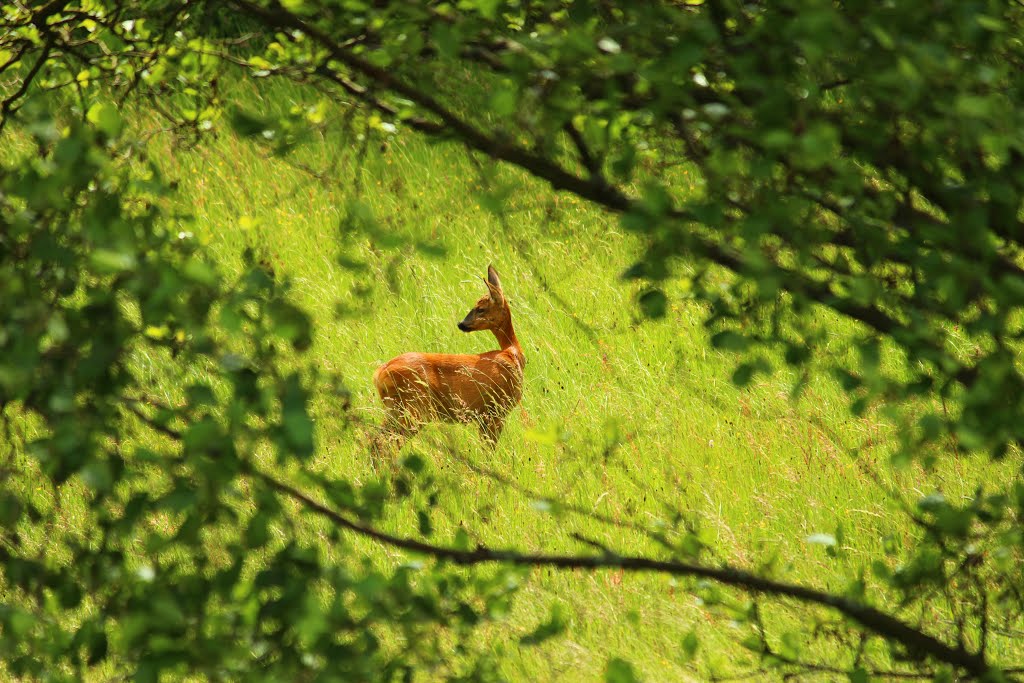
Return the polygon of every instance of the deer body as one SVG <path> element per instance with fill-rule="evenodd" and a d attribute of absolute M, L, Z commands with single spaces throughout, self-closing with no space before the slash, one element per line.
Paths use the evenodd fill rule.
<path fill-rule="evenodd" d="M 481 298 L 458 327 L 463 331 L 492 330 L 501 349 L 477 354 L 404 353 L 381 366 L 374 372 L 373 381 L 385 407 L 386 417 L 381 432 L 375 440 L 373 450 L 377 455 L 388 441 L 400 448 L 403 441 L 417 432 L 425 423 L 439 421 L 477 424 L 485 440 L 494 446 L 500 436 L 507 415 L 521 399 L 525 357 L 512 325 L 508 303 L 503 294 L 496 270 L 489 266 L 487 279 L 488 295 Z"/>

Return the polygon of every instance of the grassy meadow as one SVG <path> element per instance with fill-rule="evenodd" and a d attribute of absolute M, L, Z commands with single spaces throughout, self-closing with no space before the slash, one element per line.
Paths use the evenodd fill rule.
<path fill-rule="evenodd" d="M 739 391 L 729 382 L 738 357 L 712 349 L 703 323 L 705 308 L 685 298 L 688 264 L 678 264 L 666 318 L 645 321 L 634 303 L 640 285 L 620 279 L 644 246 L 621 228 L 616 218 L 571 197 L 556 193 L 510 168 L 495 169 L 453 145 L 435 145 L 411 135 L 366 145 L 354 137 L 332 132 L 281 158 L 226 131 L 189 149 L 158 133 L 148 142 L 151 158 L 179 187 L 174 201 L 196 217 L 188 229 L 226 274 L 240 270 L 242 250 L 252 248 L 283 278 L 292 279 L 294 298 L 315 320 L 317 332 L 308 358 L 317 366 L 341 373 L 352 395 L 353 426 L 335 400 L 316 399 L 317 469 L 366 481 L 378 476 L 367 450 L 372 427 L 383 415 L 370 378 L 377 365 L 406 350 L 475 353 L 496 346 L 490 333 L 462 334 L 455 325 L 486 290 L 481 280 L 490 262 L 499 270 L 527 360 L 524 396 L 493 453 L 483 447 L 475 431 L 464 426 L 431 426 L 407 445 L 402 453 L 419 452 L 441 485 L 433 538 L 445 543 L 460 526 L 478 543 L 538 552 L 593 552 L 572 535 L 595 539 L 622 554 L 659 554 L 659 548 L 640 531 L 682 512 L 713 548 L 707 559 L 754 569 L 773 563 L 776 577 L 814 587 L 839 590 L 857 575 L 862 558 L 878 556 L 884 542 L 901 546 L 913 529 L 887 488 L 911 500 L 938 490 L 952 500 L 971 495 L 978 480 L 1009 476 L 1013 465 L 955 456 L 941 459 L 935 470 L 890 467 L 892 429 L 875 411 L 853 419 L 841 389 L 820 372 L 797 401 L 790 398 L 793 377 L 783 371 Z M 736 644 L 746 633 L 664 576 L 582 572 L 532 571 L 507 616 L 479 630 L 477 647 L 501 652 L 502 674 L 513 680 L 596 680 L 611 656 L 627 658 L 645 680 L 698 680 L 757 667 L 756 657 Z M 571 622 L 568 633 L 535 647 L 521 646 L 518 639 L 546 619 L 553 602 L 562 605 Z M 774 635 L 809 624 L 815 612 L 778 602 L 763 606 L 764 622 Z M 299 101 L 299 92 L 278 87 L 272 99 L 244 92 L 253 109 L 283 108 Z M 841 523 L 845 556 L 834 559 L 807 536 L 834 532 Z M 387 567 L 412 557 L 356 539 L 352 544 Z M 415 534 L 415 514 L 395 506 L 385 522 L 389 532 Z M 686 662 L 680 643 L 690 630 L 701 638 L 696 660 Z M 699 192 L 700 178 L 681 168 L 678 193 Z M 359 226 L 348 220 L 354 197 L 373 215 Z M 489 211 L 488 189 L 505 194 L 502 212 Z M 807 654 L 827 654 L 831 641 L 807 640 Z M 855 354 L 838 334 L 829 355 Z M 303 528 L 313 542 L 323 528 L 312 518 Z M 994 657 L 1014 643 L 996 639 L 990 644 Z M 542 502 L 550 497 L 572 509 L 559 512 Z M 834 320 L 836 331 L 849 330 L 847 322 Z"/>
<path fill-rule="evenodd" d="M 195 213 L 195 236 L 228 273 L 240 267 L 241 250 L 251 247 L 294 284 L 296 301 L 314 316 L 317 332 L 311 353 L 315 364 L 341 373 L 353 395 L 353 409 L 369 425 L 381 419 L 381 409 L 370 379 L 377 365 L 406 350 L 478 353 L 496 346 L 490 333 L 463 334 L 454 326 L 485 291 L 481 278 L 491 262 L 500 272 L 527 360 L 524 399 L 511 416 L 495 453 L 483 448 L 474 430 L 459 426 L 431 426 L 404 448 L 424 454 L 442 485 L 435 537 L 446 540 L 460 525 L 480 544 L 540 552 L 588 551 L 571 534 L 597 539 L 624 554 L 656 553 L 658 548 L 630 525 L 650 526 L 680 512 L 700 528 L 717 559 L 753 569 L 774 561 L 782 579 L 837 590 L 853 578 L 863 555 L 877 555 L 885 539 L 898 545 L 912 530 L 886 488 L 913 500 L 936 490 L 953 499 L 972 494 L 977 481 L 1011 471 L 974 458 L 947 457 L 930 473 L 915 465 L 895 471 L 889 464 L 891 429 L 877 414 L 854 420 L 839 386 L 819 376 L 796 402 L 789 398 L 793 378 L 783 372 L 741 391 L 729 383 L 737 357 L 711 349 L 702 321 L 706 311 L 682 297 L 688 265 L 681 263 L 669 314 L 660 321 L 642 320 L 633 301 L 639 285 L 619 279 L 644 246 L 612 217 L 573 197 L 558 194 L 513 170 L 483 168 L 460 148 L 405 136 L 381 146 L 331 134 L 281 159 L 227 133 L 191 150 L 172 150 L 170 141 L 155 137 L 150 150 L 167 175 L 180 181 L 179 201 Z M 610 656 L 626 657 L 648 680 L 682 680 L 741 670 L 746 658 L 734 627 L 664 576 L 534 571 L 507 618 L 481 632 L 482 646 L 502 649 L 505 675 L 522 680 L 594 680 Z M 347 429 L 340 407 L 322 399 L 313 407 L 318 422 L 319 468 L 364 479 L 377 476 L 368 456 L 369 427 Z M 545 618 L 551 603 L 560 603 L 571 617 L 570 633 L 532 649 L 517 642 Z M 809 622 L 804 609 L 765 608 L 766 624 L 779 632 Z M 816 532 L 832 533 L 842 524 L 847 559 L 835 560 L 806 538 Z M 354 196 L 371 210 L 375 225 L 368 234 L 345 220 Z M 702 641 L 696 662 L 684 662 L 679 642 L 692 629 Z M 266 102 L 251 94 L 254 108 L 287 107 L 300 97 L 285 89 Z M 392 509 L 389 530 L 414 533 L 415 517 Z M 554 514 L 537 500 L 555 499 L 587 514 Z M 699 192 L 699 178 L 684 169 L 677 192 Z M 405 561 L 400 552 L 362 547 L 389 563 Z M 488 211 L 488 190 L 506 195 L 501 212 Z M 831 354 L 854 353 L 838 339 Z M 830 647 L 825 641 L 809 644 L 811 653 Z M 344 267 L 351 260 L 366 264 L 365 271 Z"/>

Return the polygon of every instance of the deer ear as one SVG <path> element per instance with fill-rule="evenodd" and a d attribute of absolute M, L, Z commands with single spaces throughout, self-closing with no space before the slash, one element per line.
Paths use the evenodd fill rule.
<path fill-rule="evenodd" d="M 495 302 L 500 302 L 504 301 L 504 297 L 502 288 L 498 274 L 491 264 L 488 268 L 487 286 L 491 297 Z"/>

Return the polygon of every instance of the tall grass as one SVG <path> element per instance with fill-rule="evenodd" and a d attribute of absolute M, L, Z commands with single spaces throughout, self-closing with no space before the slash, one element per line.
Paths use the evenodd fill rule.
<path fill-rule="evenodd" d="M 790 399 L 791 377 L 782 372 L 738 391 L 729 381 L 737 358 L 711 349 L 702 323 L 706 310 L 684 297 L 688 264 L 679 264 L 670 311 L 663 320 L 644 320 L 633 303 L 639 285 L 619 278 L 644 247 L 640 238 L 623 232 L 614 217 L 515 172 L 483 166 L 454 145 L 433 145 L 412 136 L 366 145 L 355 136 L 332 132 L 283 158 L 227 133 L 187 150 L 165 136 L 153 137 L 148 151 L 166 175 L 179 181 L 175 203 L 195 216 L 189 228 L 226 273 L 237 272 L 246 247 L 295 285 L 295 298 L 317 321 L 311 357 L 320 366 L 341 372 L 353 394 L 352 409 L 369 426 L 383 415 L 369 379 L 376 365 L 406 350 L 476 353 L 494 348 L 490 334 L 462 334 L 454 325 L 482 293 L 487 263 L 497 267 L 513 308 L 513 320 L 528 359 L 523 402 L 511 415 L 497 450 L 484 449 L 473 429 L 452 425 L 432 426 L 405 447 L 423 455 L 440 485 L 435 536 L 445 541 L 460 527 L 486 546 L 550 552 L 591 552 L 576 536 L 592 539 L 624 554 L 657 554 L 658 546 L 638 530 L 682 514 L 713 548 L 710 560 L 770 570 L 786 580 L 837 591 L 854 578 L 862 560 L 880 555 L 883 543 L 904 545 L 914 531 L 888 490 L 912 499 L 938 489 L 951 499 L 969 495 L 984 477 L 1006 477 L 1013 467 L 950 454 L 933 470 L 889 467 L 892 430 L 875 412 L 854 420 L 841 389 L 817 375 L 799 399 Z M 738 628 L 662 575 L 534 571 L 508 614 L 479 633 L 480 645 L 500 652 L 507 677 L 532 680 L 594 680 L 610 656 L 626 657 L 649 680 L 684 680 L 757 663 L 737 645 Z M 363 480 L 377 476 L 368 455 L 369 427 L 348 428 L 342 407 L 320 397 L 314 404 L 319 448 L 317 468 Z M 568 634 L 536 647 L 521 646 L 518 639 L 545 619 L 551 603 L 561 603 L 572 620 Z M 794 605 L 765 606 L 762 617 L 775 634 L 807 624 L 812 612 Z M 280 109 L 302 103 L 300 92 L 278 87 L 271 98 L 242 93 L 253 109 Z M 836 560 L 806 538 L 842 525 L 845 555 Z M 412 534 L 417 525 L 413 513 L 396 507 L 386 522 L 391 530 Z M 383 565 L 404 561 L 394 550 L 352 541 Z M 692 629 L 702 638 L 697 662 L 684 661 L 680 641 Z M 682 168 L 677 192 L 698 192 L 699 178 Z M 488 189 L 507 193 L 500 212 L 489 211 Z M 853 354 L 838 333 L 829 354 Z M 809 642 L 821 654 L 837 646 L 823 640 Z M 363 210 L 372 217 L 353 227 L 351 216 Z M 559 500 L 583 515 L 542 502 Z M 849 323 L 835 319 L 836 332 L 849 331 Z"/>

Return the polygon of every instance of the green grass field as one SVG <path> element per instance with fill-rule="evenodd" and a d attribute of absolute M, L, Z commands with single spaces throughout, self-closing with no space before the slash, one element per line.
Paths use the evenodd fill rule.
<path fill-rule="evenodd" d="M 285 159 L 270 156 L 258 146 L 227 133 L 182 150 L 164 135 L 151 138 L 150 155 L 178 185 L 177 208 L 194 213 L 193 236 L 227 274 L 240 270 L 242 249 L 252 246 L 280 277 L 292 279 L 295 299 L 317 322 L 311 364 L 341 373 L 353 395 L 354 428 L 342 407 L 322 397 L 314 403 L 318 442 L 317 469 L 365 481 L 378 476 L 367 453 L 370 433 L 383 414 L 370 380 L 377 365 L 404 351 L 481 352 L 495 347 L 490 333 L 462 334 L 455 325 L 485 291 L 481 278 L 490 262 L 499 270 L 528 361 L 523 402 L 512 414 L 496 452 L 483 448 L 474 430 L 459 426 L 431 426 L 404 448 L 422 454 L 441 485 L 434 538 L 446 542 L 460 526 L 486 546 L 549 552 L 591 552 L 573 534 L 592 538 L 624 554 L 658 554 L 658 547 L 640 531 L 682 513 L 713 546 L 707 560 L 756 569 L 772 561 L 779 579 L 837 591 L 855 577 L 864 558 L 878 556 L 885 539 L 899 547 L 913 532 L 888 489 L 912 501 L 935 490 L 959 500 L 987 477 L 1007 477 L 1014 465 L 951 455 L 934 470 L 890 467 L 892 428 L 875 412 L 853 419 L 842 390 L 822 375 L 813 379 L 798 401 L 789 399 L 793 378 L 783 371 L 740 391 L 729 382 L 738 357 L 712 349 L 702 323 L 706 310 L 685 298 L 688 264 L 678 264 L 668 316 L 658 321 L 643 320 L 634 302 L 640 285 L 619 278 L 644 246 L 620 228 L 617 219 L 505 168 L 485 172 L 459 147 L 431 145 L 410 135 L 368 147 L 362 158 L 360 141 L 334 134 L 306 145 Z M 546 571 L 533 571 L 508 615 L 478 632 L 478 647 L 502 652 L 502 673 L 514 680 L 596 680 L 612 655 L 629 659 L 646 680 L 705 680 L 714 672 L 735 673 L 757 666 L 754 656 L 736 645 L 745 633 L 664 576 Z M 545 619 L 553 602 L 563 605 L 572 622 L 568 633 L 536 647 L 520 646 L 519 638 Z M 774 635 L 809 624 L 818 613 L 784 602 L 764 607 L 764 620 Z M 806 538 L 815 532 L 833 533 L 841 524 L 845 554 L 836 560 Z M 368 232 L 345 221 L 354 197 L 371 210 L 376 226 Z M 352 544 L 386 567 L 410 557 L 359 540 Z M 415 514 L 396 506 L 385 522 L 391 532 L 416 533 Z M 286 108 L 296 93 L 279 89 L 271 102 L 247 94 L 253 107 Z M 680 644 L 690 630 L 701 636 L 697 660 L 685 662 Z M 487 209 L 486 185 L 508 194 L 501 215 Z M 699 178 L 681 170 L 678 193 L 698 191 Z M 834 643 L 805 639 L 808 654 L 828 654 Z M 555 514 L 538 500 L 555 499 L 575 509 Z M 995 655 L 1020 646 L 997 638 L 989 645 Z M 828 354 L 853 354 L 838 335 Z M 312 542 L 323 530 L 312 520 L 304 527 Z M 319 180 L 303 166 L 327 171 Z M 835 319 L 837 332 L 850 324 Z"/>
<path fill-rule="evenodd" d="M 737 358 L 711 349 L 702 321 L 705 311 L 682 297 L 688 265 L 680 264 L 670 312 L 662 321 L 642 320 L 633 300 L 638 287 L 619 278 L 643 247 L 610 216 L 507 169 L 485 175 L 463 150 L 404 137 L 359 156 L 359 141 L 338 136 L 315 141 L 284 160 L 270 157 L 252 144 L 226 135 L 172 156 L 166 140 L 156 139 L 151 150 L 168 175 L 180 181 L 180 205 L 194 209 L 196 238 L 231 273 L 244 247 L 254 247 L 280 274 L 294 280 L 297 302 L 312 314 L 318 327 L 312 354 L 315 364 L 341 372 L 353 394 L 353 410 L 369 424 L 380 420 L 381 409 L 369 378 L 378 364 L 407 350 L 477 353 L 495 347 L 490 333 L 462 334 L 454 325 L 485 290 L 480 279 L 490 262 L 500 271 L 527 359 L 525 394 L 494 453 L 483 449 L 473 429 L 457 426 L 431 427 L 405 447 L 424 454 L 443 485 L 436 536 L 446 540 L 460 525 L 479 543 L 528 551 L 575 552 L 586 550 L 571 534 L 594 538 L 622 553 L 657 553 L 657 548 L 630 524 L 648 527 L 681 511 L 712 542 L 714 559 L 753 569 L 774 559 L 780 578 L 822 588 L 839 589 L 854 577 L 862 557 L 878 554 L 884 539 L 905 542 L 912 529 L 886 488 L 912 500 L 937 490 L 953 500 L 971 494 L 976 481 L 1010 472 L 977 459 L 949 456 L 936 471 L 889 466 L 891 429 L 878 415 L 852 419 L 840 388 L 818 377 L 797 402 L 789 399 L 792 378 L 781 373 L 740 392 L 729 383 Z M 505 675 L 522 680 L 594 680 L 610 656 L 625 656 L 649 680 L 703 679 L 715 671 L 742 671 L 745 658 L 734 627 L 662 576 L 534 571 L 507 618 L 481 632 L 482 644 L 502 650 Z M 339 407 L 324 399 L 316 404 L 320 468 L 361 479 L 376 476 L 367 452 L 368 428 L 347 429 Z M 520 647 L 517 639 L 545 618 L 551 603 L 560 603 L 572 618 L 569 634 L 534 648 Z M 765 609 L 766 624 L 777 632 L 809 623 L 810 612 L 790 606 Z M 832 533 L 842 524 L 847 557 L 836 561 L 806 538 L 816 532 Z M 377 225 L 371 235 L 344 227 L 354 195 L 371 209 Z M 484 208 L 483 192 L 490 182 L 509 194 L 499 215 Z M 692 629 L 702 638 L 697 662 L 682 661 L 680 641 Z M 547 496 L 610 521 L 574 513 L 552 514 L 536 501 Z M 389 529 L 411 534 L 415 518 L 393 509 Z M 400 553 L 366 547 L 386 564 L 404 561 Z M 700 180 L 683 171 L 678 192 L 693 192 Z M 288 91 L 271 102 L 253 102 L 260 107 L 290 106 Z M 339 257 L 367 264 L 364 272 L 340 266 Z M 829 643 L 808 640 L 809 652 L 826 653 Z M 302 168 L 330 169 L 321 181 Z M 852 353 L 837 340 L 829 354 Z"/>

